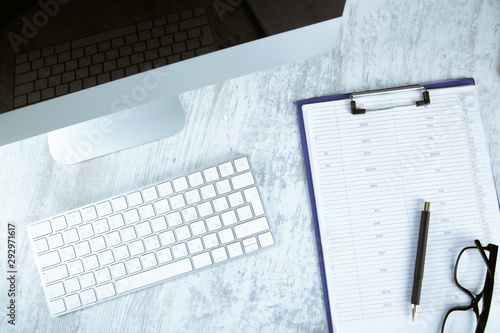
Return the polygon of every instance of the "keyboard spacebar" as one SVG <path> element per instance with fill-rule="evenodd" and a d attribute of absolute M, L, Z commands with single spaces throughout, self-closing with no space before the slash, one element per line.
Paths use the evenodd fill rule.
<path fill-rule="evenodd" d="M 134 275 L 116 281 L 115 285 L 117 293 L 122 293 L 136 289 L 161 281 L 193 270 L 191 262 L 189 258 L 188 258 L 162 266 Z"/>

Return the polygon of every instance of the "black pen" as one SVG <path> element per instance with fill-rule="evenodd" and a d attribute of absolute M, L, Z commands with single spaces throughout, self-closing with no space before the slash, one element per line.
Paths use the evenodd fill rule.
<path fill-rule="evenodd" d="M 424 202 L 424 206 L 421 215 L 420 228 L 418 242 L 417 252 L 415 265 L 413 287 L 411 300 L 412 310 L 412 322 L 415 318 L 420 299 L 422 281 L 423 279 L 426 251 L 428 230 L 429 225 L 430 213 L 430 202 Z"/>

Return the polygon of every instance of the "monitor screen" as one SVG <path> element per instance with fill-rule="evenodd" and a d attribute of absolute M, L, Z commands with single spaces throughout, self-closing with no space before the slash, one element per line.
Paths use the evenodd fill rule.
<path fill-rule="evenodd" d="M 148 95 L 142 102 L 149 103 L 167 96 L 173 96 L 183 92 L 316 54 L 331 48 L 338 22 L 333 26 L 320 25 L 342 15 L 346 0 L 213 0 L 153 1 L 126 0 L 98 1 L 42 0 L 36 1 L 22 0 L 19 5 L 5 9 L 13 16 L 2 15 L 0 47 L 5 51 L 0 56 L 0 69 L 2 73 L 0 95 L 0 144 L 10 143 L 32 136 L 49 132 L 120 111 L 133 105 L 116 100 L 126 92 L 144 84 L 148 72 L 155 76 L 155 68 L 169 75 L 154 91 L 147 91 Z"/>

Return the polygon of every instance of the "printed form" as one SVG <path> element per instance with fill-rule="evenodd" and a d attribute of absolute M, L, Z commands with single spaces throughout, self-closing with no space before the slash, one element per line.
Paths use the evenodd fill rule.
<path fill-rule="evenodd" d="M 425 106 L 402 106 L 356 115 L 351 114 L 349 100 L 343 100 L 303 105 L 303 113 L 324 261 L 330 307 L 335 332 L 440 332 L 443 319 L 448 309 L 458 305 L 468 305 L 471 299 L 454 284 L 453 275 L 456 258 L 463 247 L 474 246 L 474 240 L 479 239 L 484 246 L 491 242 L 500 245 L 500 218 L 498 201 L 474 85 L 429 90 L 431 103 Z M 410 303 L 422 205 L 425 200 L 431 202 L 431 214 L 424 275 L 419 310 L 415 322 L 411 322 L 411 308 Z M 500 332 L 500 289 L 497 269 L 494 299 L 486 331 Z M 415 93 L 400 93 L 366 100 L 365 107 L 379 103 L 386 106 L 402 105 L 402 100 L 411 99 Z M 480 268 L 471 267 L 469 271 L 476 273 Z"/>

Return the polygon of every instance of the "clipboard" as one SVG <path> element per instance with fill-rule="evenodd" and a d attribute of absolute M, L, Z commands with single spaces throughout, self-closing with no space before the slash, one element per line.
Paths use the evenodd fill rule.
<path fill-rule="evenodd" d="M 474 78 L 463 78 L 465 79 L 450 80 L 421 84 L 414 86 L 410 86 L 348 94 L 339 94 L 302 100 L 296 102 L 300 134 L 311 207 L 318 254 L 326 314 L 329 332 L 344 332 L 340 330 L 334 330 L 334 320 L 332 315 L 335 311 L 334 301 L 330 299 L 333 287 L 328 285 L 328 270 L 325 261 L 325 253 L 327 245 L 321 239 L 326 239 L 325 232 L 321 230 L 320 225 L 318 202 L 317 186 L 323 184 L 314 184 L 313 165 L 315 157 L 311 155 L 311 129 L 305 119 L 306 107 L 326 105 L 324 110 L 328 110 L 328 103 L 344 102 L 342 112 L 350 111 L 350 117 L 364 117 L 369 113 L 373 119 L 374 114 L 406 109 L 413 108 L 413 112 L 418 112 L 433 105 L 433 102 L 437 103 L 433 107 L 438 107 L 439 99 L 433 100 L 433 91 L 442 91 L 446 89 L 458 89 L 465 86 L 475 86 Z M 488 170 L 481 170 L 482 174 L 486 174 L 489 193 L 488 200 L 489 209 L 495 211 L 491 227 L 493 228 L 491 236 L 498 245 L 500 238 L 500 233 L 498 205 L 498 200 L 491 171 L 489 156 L 486 157 L 481 166 L 488 166 Z M 428 309 L 436 314 L 429 316 L 433 329 L 446 312 L 442 310 L 442 316 L 434 309 Z M 496 319 L 490 317 L 488 326 L 500 327 L 500 320 L 489 324 Z M 409 332 L 413 329 L 418 332 L 418 323 L 416 326 L 409 323 L 406 328 Z M 391 103 L 378 103 L 379 100 L 386 100 L 389 94 Z M 408 318 L 410 322 L 410 299 L 408 295 Z M 391 332 L 391 324 L 383 328 L 387 332 Z M 414 258 L 408 258 L 413 270 Z M 395 324 L 394 331 L 398 331 L 401 327 Z M 408 280 L 409 287 L 413 280 L 412 275 Z M 484 134 L 481 124 L 480 132 L 484 140 Z M 375 319 L 366 322 L 376 322 L 378 318 L 375 314 Z M 496 304 L 496 309 L 500 309 L 500 304 Z M 495 209 L 490 208 L 494 202 Z M 357 326 L 347 325 L 353 329 Z M 408 100 L 409 93 L 413 97 Z M 420 210 L 414 213 L 419 214 Z M 474 94 L 473 98 L 477 100 Z M 484 150 L 485 143 L 482 148 Z"/>

